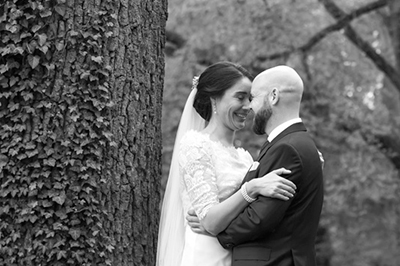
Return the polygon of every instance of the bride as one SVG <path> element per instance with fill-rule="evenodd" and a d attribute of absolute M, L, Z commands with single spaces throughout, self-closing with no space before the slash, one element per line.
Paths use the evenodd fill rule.
<path fill-rule="evenodd" d="M 176 138 L 169 176 L 164 198 L 159 229 L 157 260 L 157 266 L 231 266 L 231 252 L 222 248 L 214 236 L 225 229 L 234 218 L 250 203 L 259 195 L 286 200 L 293 197 L 295 186 L 292 182 L 279 176 L 291 172 L 283 168 L 273 171 L 265 176 L 243 184 L 242 181 L 247 172 L 257 167 L 250 154 L 242 148 L 236 148 L 233 144 L 235 132 L 245 126 L 246 117 L 250 110 L 249 106 L 251 99 L 250 89 L 252 77 L 243 67 L 229 62 L 220 62 L 210 66 L 197 78 L 193 79 L 193 87 L 184 108 Z M 190 210 L 194 210 L 203 228 L 208 231 L 210 235 L 198 234 L 192 231 L 185 220 L 185 214 Z"/>

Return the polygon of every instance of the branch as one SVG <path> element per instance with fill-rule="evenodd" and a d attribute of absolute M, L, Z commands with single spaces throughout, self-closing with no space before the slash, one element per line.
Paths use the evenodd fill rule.
<path fill-rule="evenodd" d="M 379 149 L 388 160 L 392 162 L 396 169 L 400 169 L 400 153 L 399 155 L 400 147 L 400 142 L 398 138 L 395 134 L 393 135 L 386 133 L 385 134 L 373 132 L 368 132 L 364 130 L 360 130 L 361 135 L 367 144 L 373 145 L 379 148 Z"/>
<path fill-rule="evenodd" d="M 352 20 L 365 14 L 375 10 L 383 7 L 387 5 L 387 0 L 379 0 L 369 4 L 353 11 L 337 20 L 336 23 L 329 26 L 323 29 L 310 38 L 309 41 L 301 46 L 290 49 L 276 53 L 265 56 L 259 56 L 255 58 L 261 61 L 272 60 L 280 58 L 285 57 L 295 52 L 306 52 L 317 44 L 324 38 L 331 33 L 342 29 L 346 27 Z"/>
<path fill-rule="evenodd" d="M 399 71 L 392 66 L 391 64 L 375 51 L 375 50 L 368 42 L 361 38 L 353 28 L 348 24 L 344 29 L 344 34 L 356 47 L 367 55 L 372 61 L 379 70 L 383 72 L 394 85 L 399 92 L 400 90 L 400 78 Z M 318 0 L 323 4 L 326 9 L 334 18 L 339 20 L 344 17 L 346 17 L 346 13 L 339 8 L 332 0 Z"/>

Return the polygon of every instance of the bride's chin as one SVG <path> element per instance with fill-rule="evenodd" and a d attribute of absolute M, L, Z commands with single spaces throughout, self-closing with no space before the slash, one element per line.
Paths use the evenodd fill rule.
<path fill-rule="evenodd" d="M 241 123 L 238 123 L 234 124 L 234 127 L 237 129 L 235 130 L 240 130 L 244 128 L 245 126 L 245 122 Z"/>

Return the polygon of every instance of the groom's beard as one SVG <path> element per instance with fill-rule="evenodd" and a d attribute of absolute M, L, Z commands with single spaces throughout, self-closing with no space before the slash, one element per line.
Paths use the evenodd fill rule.
<path fill-rule="evenodd" d="M 271 107 L 270 106 L 266 106 L 268 107 L 265 107 L 256 114 L 255 115 L 253 126 L 253 131 L 258 135 L 262 135 L 266 134 L 265 129 L 268 121 L 272 115 L 273 112 Z"/>

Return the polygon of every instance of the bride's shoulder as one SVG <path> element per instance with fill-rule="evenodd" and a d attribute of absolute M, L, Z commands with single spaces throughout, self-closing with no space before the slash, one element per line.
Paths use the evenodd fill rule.
<path fill-rule="evenodd" d="M 209 141 L 208 137 L 204 134 L 198 131 L 193 130 L 189 130 L 191 131 L 186 132 L 183 136 L 180 143 L 181 145 L 196 146 L 200 145 L 201 146 L 208 142 Z"/>
<path fill-rule="evenodd" d="M 194 131 L 189 131 L 184 134 L 180 142 L 179 148 L 180 154 L 184 157 L 189 157 L 195 160 L 201 158 L 206 155 L 208 157 L 213 155 L 213 149 L 209 139 L 206 135 L 200 132 L 192 130 Z"/>

